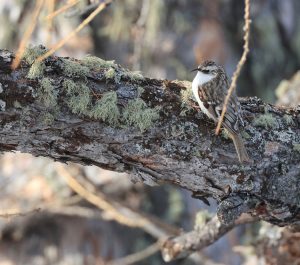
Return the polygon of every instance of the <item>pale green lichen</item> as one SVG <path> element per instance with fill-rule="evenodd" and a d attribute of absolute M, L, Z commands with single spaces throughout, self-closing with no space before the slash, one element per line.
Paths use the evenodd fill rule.
<path fill-rule="evenodd" d="M 37 98 L 39 102 L 43 104 L 46 108 L 54 108 L 57 104 L 57 96 L 58 94 L 51 82 L 51 79 L 47 78 L 43 78 L 40 83 L 40 86 L 38 90 L 38 94 Z"/>
<path fill-rule="evenodd" d="M 186 113 L 190 111 L 192 109 L 191 104 L 190 102 L 193 97 L 193 94 L 192 89 L 188 88 L 186 89 L 182 89 L 180 93 L 181 97 L 181 102 L 182 100 L 181 107 L 182 109 L 180 113 L 180 116 L 186 116 Z"/>
<path fill-rule="evenodd" d="M 137 99 L 129 101 L 123 112 L 123 119 L 126 124 L 130 126 L 131 125 L 136 127 L 140 129 L 141 132 L 143 132 L 151 127 L 155 121 L 159 118 L 159 112 L 158 108 L 148 108 L 146 104 L 142 99 L 138 98 Z"/>
<path fill-rule="evenodd" d="M 245 131 L 241 131 L 241 134 L 244 139 L 249 140 L 251 137 L 252 136 Z"/>
<path fill-rule="evenodd" d="M 284 121 L 286 125 L 290 126 L 294 125 L 293 117 L 290 115 L 285 114 L 283 117 Z"/>
<path fill-rule="evenodd" d="M 71 95 L 72 96 L 77 90 L 78 84 L 77 84 L 71 80 L 67 79 L 65 81 L 64 79 L 63 86 L 64 90 L 66 91 L 67 95 Z"/>
<path fill-rule="evenodd" d="M 41 46 L 35 46 L 31 47 L 27 47 L 24 52 L 22 58 L 23 59 L 29 64 L 32 65 L 38 57 L 42 56 L 43 55 L 47 52 L 47 49 L 45 47 Z"/>
<path fill-rule="evenodd" d="M 19 109 L 23 108 L 22 107 L 21 103 L 19 101 L 15 100 L 13 103 L 14 108 Z"/>
<path fill-rule="evenodd" d="M 86 66 L 82 65 L 78 62 L 67 59 L 62 59 L 63 63 L 62 68 L 64 74 L 70 77 L 85 77 L 87 76 L 89 72 L 89 68 Z"/>
<path fill-rule="evenodd" d="M 6 109 L 6 102 L 0 99 L 0 111 L 5 111 Z"/>
<path fill-rule="evenodd" d="M 185 105 L 189 105 L 190 100 L 193 98 L 193 94 L 192 89 L 186 88 L 188 89 L 182 89 L 180 93 L 182 102 Z"/>
<path fill-rule="evenodd" d="M 120 81 L 122 76 L 122 74 L 117 72 L 114 68 L 112 68 L 112 67 L 108 69 L 105 73 L 105 78 L 108 80 L 115 80 L 113 81 L 117 84 L 121 82 Z"/>
<path fill-rule="evenodd" d="M 200 151 L 197 149 L 199 148 L 193 148 L 191 152 L 191 155 L 194 157 L 200 157 L 201 159 L 202 155 L 201 151 Z"/>
<path fill-rule="evenodd" d="M 81 82 L 76 83 L 70 80 L 65 80 L 63 84 L 63 86 L 66 91 L 68 97 L 67 102 L 68 105 L 72 112 L 76 114 L 80 114 L 89 115 L 89 111 L 88 107 L 91 101 L 91 97 L 89 88 L 83 83 Z"/>
<path fill-rule="evenodd" d="M 82 62 L 83 65 L 89 67 L 87 68 L 93 69 L 95 70 L 104 68 L 117 67 L 117 66 L 114 61 L 106 61 L 100 58 L 94 56 L 88 55 L 84 57 L 81 62 Z"/>
<path fill-rule="evenodd" d="M 171 126 L 171 130 L 170 134 L 174 137 L 178 137 L 185 134 L 185 126 L 183 126 L 180 124 L 175 124 Z"/>
<path fill-rule="evenodd" d="M 230 139 L 231 139 L 230 136 L 229 131 L 228 133 L 228 129 L 227 131 L 224 127 L 221 132 L 221 137 L 227 140 Z"/>
<path fill-rule="evenodd" d="M 256 126 L 262 127 L 267 129 L 278 128 L 279 126 L 279 125 L 275 117 L 272 116 L 272 114 L 268 113 L 264 114 L 263 114 L 258 117 L 254 119 L 253 124 Z"/>
<path fill-rule="evenodd" d="M 134 71 L 130 72 L 124 72 L 122 76 L 127 77 L 132 81 L 134 82 L 141 81 L 145 79 L 144 76 L 140 73 L 142 72 L 137 71 Z"/>
<path fill-rule="evenodd" d="M 109 124 L 115 126 L 119 124 L 120 113 L 118 109 L 117 102 L 117 96 L 116 92 L 112 91 L 113 92 L 107 92 L 103 94 L 101 99 L 97 101 L 95 105 L 91 111 L 90 116 L 96 119 L 100 119 Z"/>
<path fill-rule="evenodd" d="M 46 112 L 44 113 L 42 113 L 40 117 L 40 119 L 41 123 L 45 125 L 49 125 L 53 124 L 53 123 L 55 119 L 54 115 L 50 114 L 52 113 Z"/>
<path fill-rule="evenodd" d="M 113 126 L 121 126 L 125 127 L 132 126 L 137 127 L 142 132 L 150 128 L 159 117 L 159 108 L 149 108 L 143 100 L 139 98 L 129 101 L 122 114 L 119 111 L 117 93 L 114 91 L 104 93 L 100 99 L 93 104 L 89 88 L 82 82 L 74 82 L 70 80 L 65 80 L 63 84 L 67 99 L 66 101 L 72 113 L 78 114 L 82 114 L 95 119 L 99 119 Z M 139 86 L 136 90 L 139 97 L 143 91 Z M 108 78 L 115 78 L 112 73 Z"/>
<path fill-rule="evenodd" d="M 27 77 L 27 78 L 32 79 L 41 78 L 43 75 L 44 71 L 46 67 L 44 63 L 40 62 L 34 62 L 31 66 L 28 72 Z"/>
<path fill-rule="evenodd" d="M 173 189 L 171 189 L 169 193 L 168 200 L 169 205 L 168 210 L 166 214 L 166 218 L 167 217 L 169 221 L 180 220 L 180 218 L 183 213 L 185 207 L 182 199 L 182 194 L 179 190 Z"/>
<path fill-rule="evenodd" d="M 300 143 L 293 143 L 293 151 L 300 153 Z"/>
<path fill-rule="evenodd" d="M 203 229 L 203 228 L 208 221 L 212 218 L 212 214 L 210 213 L 206 210 L 201 210 L 203 211 L 200 211 L 196 214 L 194 226 L 194 230 L 199 230 Z"/>
<path fill-rule="evenodd" d="M 105 73 L 106 80 L 107 79 L 114 79 L 116 74 L 116 72 L 114 68 L 109 68 Z"/>
<path fill-rule="evenodd" d="M 47 52 L 47 50 L 45 47 L 41 46 L 33 46 L 35 47 L 30 47 L 26 48 L 23 55 L 22 54 L 22 59 L 26 61 L 27 63 L 31 65 L 31 66 L 28 72 L 27 77 L 30 79 L 42 78 L 44 71 L 46 67 L 44 63 L 45 62 L 35 62 L 37 58 L 41 56 Z"/>
<path fill-rule="evenodd" d="M 137 97 L 141 97 L 142 93 L 143 95 L 144 89 L 143 87 L 142 87 L 138 87 L 137 90 Z"/>

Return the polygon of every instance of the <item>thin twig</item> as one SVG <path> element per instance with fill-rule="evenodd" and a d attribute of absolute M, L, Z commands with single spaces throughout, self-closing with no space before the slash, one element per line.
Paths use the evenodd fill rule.
<path fill-rule="evenodd" d="M 65 179 L 70 188 L 83 198 L 100 209 L 104 211 L 103 215 L 108 219 L 114 220 L 121 224 L 131 227 L 136 227 L 142 229 L 156 238 L 165 237 L 168 233 L 156 225 L 148 219 L 136 212 L 115 202 L 109 202 L 105 195 L 98 192 L 97 195 L 93 193 L 88 190 L 82 185 L 61 165 L 57 165 L 56 169 L 61 176 Z"/>
<path fill-rule="evenodd" d="M 141 12 L 140 10 L 140 15 L 134 28 L 135 30 L 134 45 L 133 58 L 132 63 L 134 71 L 135 70 L 140 70 L 141 68 L 141 57 L 144 43 L 145 27 L 149 14 L 150 5 L 150 1 L 148 0 L 143 0 L 142 5 Z"/>
<path fill-rule="evenodd" d="M 116 260 L 114 260 L 108 263 L 107 265 L 128 265 L 133 264 L 145 259 L 159 251 L 160 247 L 160 243 L 158 240 L 157 242 L 147 247 L 141 251 Z"/>
<path fill-rule="evenodd" d="M 52 36 L 53 28 L 53 20 L 52 18 L 47 21 L 47 32 L 46 43 L 49 48 L 51 45 Z M 53 13 L 53 12 L 55 8 L 56 0 L 47 0 L 47 7 L 49 14 Z"/>
<path fill-rule="evenodd" d="M 244 40 L 243 53 L 238 64 L 236 69 L 233 75 L 230 87 L 226 96 L 220 119 L 219 119 L 215 133 L 218 135 L 225 115 L 227 108 L 228 103 L 231 96 L 236 87 L 237 80 L 240 74 L 242 68 L 246 61 L 249 50 L 250 27 L 251 22 L 250 17 L 250 0 L 245 0 L 245 6 L 244 19 L 245 23 L 244 30 L 245 34 L 244 35 Z"/>
<path fill-rule="evenodd" d="M 235 222 L 228 224 L 221 223 L 217 216 L 215 216 L 203 226 L 203 229 L 196 230 L 180 235 L 180 236 L 167 239 L 163 244 L 161 249 L 163 258 L 166 262 L 168 262 L 178 258 L 182 258 L 187 256 L 192 253 L 210 245 L 217 241 L 220 238 L 235 227 L 242 224 L 254 222 L 258 220 L 258 219 L 250 216 L 250 215 L 245 214 L 240 216 Z"/>
<path fill-rule="evenodd" d="M 51 20 L 58 15 L 64 12 L 75 5 L 80 1 L 78 0 L 74 1 L 70 1 L 63 6 L 57 10 L 53 12 L 52 12 L 48 15 L 46 17 L 47 20 Z"/>
<path fill-rule="evenodd" d="M 37 208 L 27 211 L 10 210 L 0 211 L 0 218 L 9 218 L 22 216 L 23 217 L 27 215 L 35 213 L 40 212 L 41 208 Z"/>
<path fill-rule="evenodd" d="M 106 1 L 101 3 L 82 23 L 75 29 L 67 35 L 52 47 L 48 52 L 36 59 L 37 62 L 40 62 L 50 56 L 59 49 L 65 44 L 80 31 L 93 20 L 95 16 L 96 16 L 108 6 L 112 1 L 113 0 L 108 0 Z"/>
<path fill-rule="evenodd" d="M 29 25 L 27 28 L 21 41 L 18 49 L 16 53 L 16 56 L 12 64 L 11 68 L 14 70 L 19 66 L 21 59 L 23 55 L 28 42 L 35 28 L 40 12 L 44 2 L 44 0 L 37 0 L 33 13 L 33 15 Z"/>

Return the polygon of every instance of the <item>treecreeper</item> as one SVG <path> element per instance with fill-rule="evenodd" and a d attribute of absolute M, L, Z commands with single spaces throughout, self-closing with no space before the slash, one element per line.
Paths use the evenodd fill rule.
<path fill-rule="evenodd" d="M 205 113 L 208 117 L 217 123 L 221 115 L 225 99 L 229 86 L 228 78 L 223 67 L 212 61 L 205 61 L 192 71 L 198 71 L 193 81 L 192 86 L 193 93 L 200 107 L 201 111 Z M 233 141 L 240 163 L 247 163 L 251 162 L 243 141 L 240 131 L 245 126 L 242 117 L 242 113 L 241 106 L 238 100 L 237 96 L 234 92 L 231 96 L 228 103 L 227 108 L 222 125 L 228 132 Z"/>

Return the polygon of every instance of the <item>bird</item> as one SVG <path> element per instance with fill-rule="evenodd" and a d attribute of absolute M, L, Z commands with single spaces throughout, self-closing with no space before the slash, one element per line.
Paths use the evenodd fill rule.
<path fill-rule="evenodd" d="M 229 86 L 228 78 L 223 67 L 212 61 L 207 60 L 191 71 L 198 71 L 192 83 L 192 88 L 193 94 L 202 112 L 205 114 L 216 123 L 218 123 L 224 104 L 225 98 L 227 94 Z M 243 141 L 241 134 L 241 130 L 244 125 L 241 108 L 237 95 L 234 92 L 231 96 L 228 103 L 226 112 L 223 120 L 222 125 L 228 132 L 233 141 L 238 157 L 240 163 L 247 163 L 251 162 Z"/>

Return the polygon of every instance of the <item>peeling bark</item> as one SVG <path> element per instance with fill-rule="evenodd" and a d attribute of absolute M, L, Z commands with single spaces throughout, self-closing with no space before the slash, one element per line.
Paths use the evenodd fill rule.
<path fill-rule="evenodd" d="M 63 60 L 58 57 L 52 57 L 45 60 L 45 67 L 41 78 L 29 79 L 27 75 L 30 67 L 24 60 L 18 69 L 12 71 L 10 67 L 13 56 L 9 51 L 0 50 L 0 100 L 1 104 L 0 119 L 0 152 L 18 151 L 51 158 L 57 161 L 79 163 L 85 165 L 92 165 L 111 170 L 131 173 L 133 181 L 142 181 L 150 185 L 160 184 L 166 182 L 190 190 L 196 198 L 206 201 L 206 197 L 212 197 L 219 202 L 218 215 L 222 223 L 231 223 L 243 212 L 247 212 L 271 223 L 283 226 L 299 223 L 300 189 L 300 108 L 289 109 L 276 107 L 265 103 L 256 98 L 243 98 L 241 102 L 247 123 L 244 134 L 247 148 L 254 162 L 250 165 L 239 165 L 232 141 L 213 134 L 215 125 L 193 107 L 184 112 L 180 92 L 190 88 L 190 82 L 169 81 L 144 78 L 133 79 L 121 74 L 116 78 L 107 78 L 107 69 L 102 68 L 95 70 L 91 69 L 82 75 L 63 71 Z M 83 82 L 90 90 L 93 103 L 107 91 L 116 91 L 118 100 L 118 108 L 121 114 L 129 101 L 139 97 L 151 108 L 160 107 L 159 118 L 152 127 L 143 133 L 136 128 L 121 123 L 114 127 L 104 122 L 82 115 L 73 114 L 66 103 L 66 94 L 63 89 L 63 82 L 67 79 L 77 82 Z M 51 109 L 40 101 L 38 96 L 42 77 L 51 79 L 57 98 L 57 108 Z M 49 111 L 54 119 L 50 123 L 45 121 Z M 144 88 L 139 95 L 139 88 Z"/>

